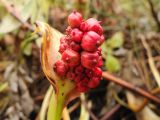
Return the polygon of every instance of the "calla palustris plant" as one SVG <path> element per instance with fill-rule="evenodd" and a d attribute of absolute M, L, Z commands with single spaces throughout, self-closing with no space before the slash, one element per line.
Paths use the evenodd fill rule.
<path fill-rule="evenodd" d="M 103 30 L 100 24 L 100 22 L 93 18 L 89 18 L 88 20 L 83 20 L 82 15 L 74 10 L 68 17 L 68 21 L 69 25 L 66 31 L 66 35 L 64 35 L 52 28 L 47 24 L 41 22 L 37 22 L 37 29 L 42 33 L 43 39 L 41 50 L 41 61 L 43 70 L 47 78 L 52 85 L 55 91 L 56 97 L 56 103 L 54 103 L 55 107 L 55 113 L 53 116 L 53 120 L 60 120 L 62 111 L 69 101 L 79 96 L 81 92 L 86 92 L 90 89 L 95 88 L 99 83 L 101 79 L 102 75 L 102 71 L 100 68 L 102 65 L 102 61 L 101 50 L 100 46 L 104 41 Z"/>

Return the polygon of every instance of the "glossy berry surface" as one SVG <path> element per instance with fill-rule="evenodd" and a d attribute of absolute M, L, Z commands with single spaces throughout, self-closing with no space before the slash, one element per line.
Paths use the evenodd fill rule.
<path fill-rule="evenodd" d="M 66 63 L 61 60 L 60 60 L 56 62 L 54 69 L 58 75 L 64 77 L 66 75 L 68 68 L 67 64 L 64 64 Z"/>
<path fill-rule="evenodd" d="M 70 34 L 72 40 L 79 43 L 81 42 L 83 36 L 83 32 L 76 28 L 72 30 Z"/>
<path fill-rule="evenodd" d="M 98 60 L 99 60 L 99 56 L 97 52 L 92 53 L 84 51 L 81 53 L 81 62 L 82 66 L 84 66 L 86 68 L 91 69 L 97 66 Z"/>
<path fill-rule="evenodd" d="M 83 19 L 82 20 L 82 15 L 79 13 L 75 11 L 71 13 L 68 17 L 68 21 L 69 25 L 73 28 L 79 27 Z"/>
<path fill-rule="evenodd" d="M 86 51 L 93 52 L 97 50 L 99 46 L 103 43 L 101 39 L 100 34 L 99 36 L 96 32 L 92 31 L 90 31 L 86 33 L 83 37 L 81 45 L 84 50 Z"/>
<path fill-rule="evenodd" d="M 100 35 L 102 35 L 103 31 L 103 29 L 100 24 L 100 22 L 93 18 L 89 18 L 91 19 L 86 20 L 87 26 L 88 24 L 88 29 L 86 30 L 90 31 L 94 31 Z"/>
<path fill-rule="evenodd" d="M 89 18 L 89 19 L 81 23 L 80 28 L 82 31 L 93 31 L 100 35 L 104 34 L 103 33 L 103 29 L 100 24 L 100 22 L 93 18 Z"/>
<path fill-rule="evenodd" d="M 78 66 L 76 65 L 80 64 L 80 57 L 79 53 L 73 50 L 69 49 L 68 49 L 64 51 L 62 55 L 62 60 L 68 64 L 68 66 L 73 67 Z"/>

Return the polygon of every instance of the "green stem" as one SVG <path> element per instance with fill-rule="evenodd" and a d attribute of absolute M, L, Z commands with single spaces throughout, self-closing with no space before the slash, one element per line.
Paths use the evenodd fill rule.
<path fill-rule="evenodd" d="M 62 113 L 64 105 L 65 100 L 65 96 L 59 95 L 58 95 L 57 108 L 56 106 L 55 116 L 55 120 L 61 120 Z"/>
<path fill-rule="evenodd" d="M 61 116 L 63 109 L 65 100 L 65 96 L 60 95 L 62 94 L 55 95 L 55 92 L 53 92 L 49 105 L 48 111 L 47 120 L 61 120 Z"/>
<path fill-rule="evenodd" d="M 65 104 L 68 93 L 73 89 L 74 85 L 72 82 L 68 81 L 67 81 L 64 83 L 63 81 L 59 81 L 58 84 L 59 88 L 59 92 L 58 90 L 57 94 L 55 94 L 54 90 L 49 104 L 47 119 L 48 120 L 61 120 L 62 113 L 64 106 L 65 108 L 64 104 Z"/>

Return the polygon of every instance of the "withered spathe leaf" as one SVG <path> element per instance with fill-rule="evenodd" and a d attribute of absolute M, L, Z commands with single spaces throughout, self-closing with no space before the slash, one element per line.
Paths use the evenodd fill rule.
<path fill-rule="evenodd" d="M 56 86 L 56 82 L 60 79 L 56 74 L 53 69 L 54 64 L 59 58 L 60 60 L 61 55 L 58 51 L 59 47 L 60 41 L 59 42 L 61 35 L 62 37 L 62 34 L 56 30 L 50 27 L 48 24 L 40 22 L 37 22 L 38 27 L 37 28 L 39 29 L 37 29 L 42 35 L 42 37 L 43 41 L 42 39 L 41 54 L 41 58 L 42 68 L 46 76 L 51 83 L 51 84 L 55 86 L 54 87 Z"/>

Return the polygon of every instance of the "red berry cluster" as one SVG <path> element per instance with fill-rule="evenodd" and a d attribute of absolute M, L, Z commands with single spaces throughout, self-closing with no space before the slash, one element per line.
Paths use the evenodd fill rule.
<path fill-rule="evenodd" d="M 60 38 L 60 46 L 59 51 L 62 55 L 62 56 L 61 60 L 57 61 L 55 64 L 54 69 L 57 74 L 62 78 L 67 78 L 71 80 L 75 81 L 77 89 L 81 92 L 85 92 L 91 88 L 92 88 L 96 87 L 99 83 L 101 79 L 102 74 L 102 70 L 100 68 L 102 65 L 102 61 L 101 50 L 100 46 L 104 41 L 103 30 L 100 24 L 100 22 L 93 18 L 89 18 L 88 20 L 84 21 L 81 14 L 75 11 L 68 16 L 68 22 L 70 26 L 66 29 L 66 35 Z"/>

